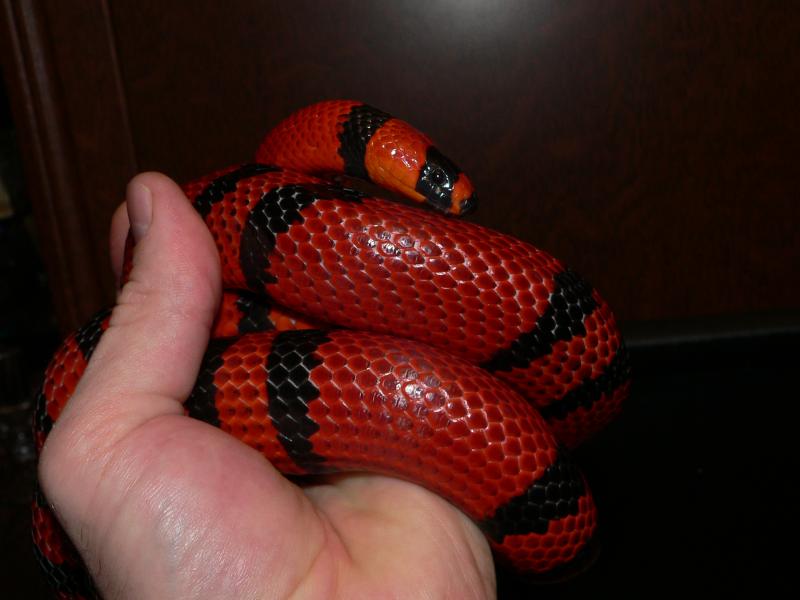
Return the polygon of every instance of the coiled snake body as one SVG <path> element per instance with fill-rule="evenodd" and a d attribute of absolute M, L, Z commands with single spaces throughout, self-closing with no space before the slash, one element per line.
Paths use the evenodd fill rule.
<path fill-rule="evenodd" d="M 582 552 L 595 532 L 596 514 L 589 488 L 566 452 L 613 419 L 629 390 L 629 362 L 612 313 L 596 290 L 554 258 L 525 242 L 435 212 L 392 203 L 337 185 L 318 174 L 336 172 L 367 179 L 445 212 L 460 214 L 472 208 L 475 198 L 470 181 L 418 131 L 381 111 L 355 101 L 325 101 L 300 110 L 274 128 L 258 150 L 255 163 L 222 170 L 183 187 L 208 225 L 220 252 L 226 291 L 211 343 L 194 390 L 185 405 L 188 414 L 218 426 L 262 452 L 282 472 L 296 475 L 347 470 L 375 470 L 418 482 L 455 503 L 484 529 L 498 558 L 522 571 L 543 573 L 562 568 Z M 106 310 L 65 341 L 48 368 L 36 406 L 35 433 L 39 449 L 74 389 L 109 319 Z M 34 538 L 37 555 L 62 597 L 89 596 L 93 586 L 41 494 L 34 502 Z"/>

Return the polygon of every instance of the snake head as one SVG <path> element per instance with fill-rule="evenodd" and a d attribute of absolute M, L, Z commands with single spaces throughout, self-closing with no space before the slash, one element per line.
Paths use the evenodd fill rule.
<path fill-rule="evenodd" d="M 473 186 L 469 179 L 452 161 L 439 151 L 429 138 L 405 122 L 392 118 L 385 122 L 367 144 L 364 165 L 368 177 L 372 182 L 398 193 L 414 201 L 426 203 L 435 210 L 456 215 L 462 215 L 472 210 L 477 205 Z"/>
<path fill-rule="evenodd" d="M 457 215 L 462 215 L 472 211 L 476 205 L 476 197 L 472 183 L 469 179 L 450 159 L 445 156 L 434 146 L 430 146 L 427 150 L 425 163 L 420 170 L 415 190 L 421 194 L 431 206 L 440 211 Z"/>

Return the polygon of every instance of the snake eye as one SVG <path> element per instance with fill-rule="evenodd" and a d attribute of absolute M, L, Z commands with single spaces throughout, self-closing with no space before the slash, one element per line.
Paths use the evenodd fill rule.
<path fill-rule="evenodd" d="M 452 195 L 455 184 L 458 179 L 460 171 L 451 161 L 444 156 L 434 147 L 430 146 L 426 153 L 426 160 L 419 173 L 415 191 L 419 192 L 432 207 L 444 212 L 449 212 L 452 208 Z"/>
<path fill-rule="evenodd" d="M 446 173 L 441 169 L 436 169 L 430 175 L 432 183 L 437 186 L 442 186 L 446 184 L 448 179 Z"/>

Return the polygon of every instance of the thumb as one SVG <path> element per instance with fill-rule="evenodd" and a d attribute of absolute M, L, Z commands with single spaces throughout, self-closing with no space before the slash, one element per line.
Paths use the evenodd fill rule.
<path fill-rule="evenodd" d="M 191 597 L 251 597 L 254 589 L 293 589 L 308 570 L 328 537 L 319 515 L 300 490 L 283 478 L 262 455 L 212 426 L 183 416 L 182 404 L 194 386 L 220 295 L 220 270 L 218 254 L 208 229 L 177 186 L 164 176 L 144 173 L 129 183 L 126 204 L 132 233 L 136 241 L 130 278 L 120 293 L 107 330 L 103 334 L 72 397 L 54 425 L 40 454 L 39 477 L 41 488 L 101 589 L 109 597 L 184 597 L 177 590 L 191 590 Z"/>
<path fill-rule="evenodd" d="M 70 498 L 71 494 L 83 495 L 93 479 L 101 476 L 103 458 L 123 437 L 143 423 L 162 415 L 182 413 L 181 403 L 191 391 L 208 338 L 220 294 L 220 271 L 218 255 L 210 233 L 179 187 L 164 175 L 145 173 L 134 178 L 128 186 L 126 196 L 127 213 L 136 244 L 130 278 L 120 293 L 107 330 L 103 335 L 82 378 L 45 444 L 40 461 L 40 479 L 46 495 L 57 506 L 74 506 L 78 498 Z M 62 468 L 80 464 L 85 472 L 84 485 L 59 485 L 65 479 L 73 479 L 74 470 Z"/>

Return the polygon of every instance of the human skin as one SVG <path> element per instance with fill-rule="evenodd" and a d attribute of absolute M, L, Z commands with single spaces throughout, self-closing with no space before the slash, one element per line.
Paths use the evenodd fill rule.
<path fill-rule="evenodd" d="M 144 173 L 130 181 L 124 203 L 111 221 L 111 256 L 118 273 L 129 224 L 137 240 L 130 277 L 118 295 L 109 328 L 102 337 L 75 392 L 46 441 L 39 464 L 40 485 L 106 598 L 495 598 L 494 564 L 487 542 L 475 525 L 455 507 L 419 486 L 389 477 L 365 474 L 332 475 L 301 488 L 282 477 L 262 455 L 214 427 L 184 416 L 182 404 L 193 388 L 220 296 L 220 267 L 216 248 L 206 227 L 176 184 L 162 174 Z"/>

